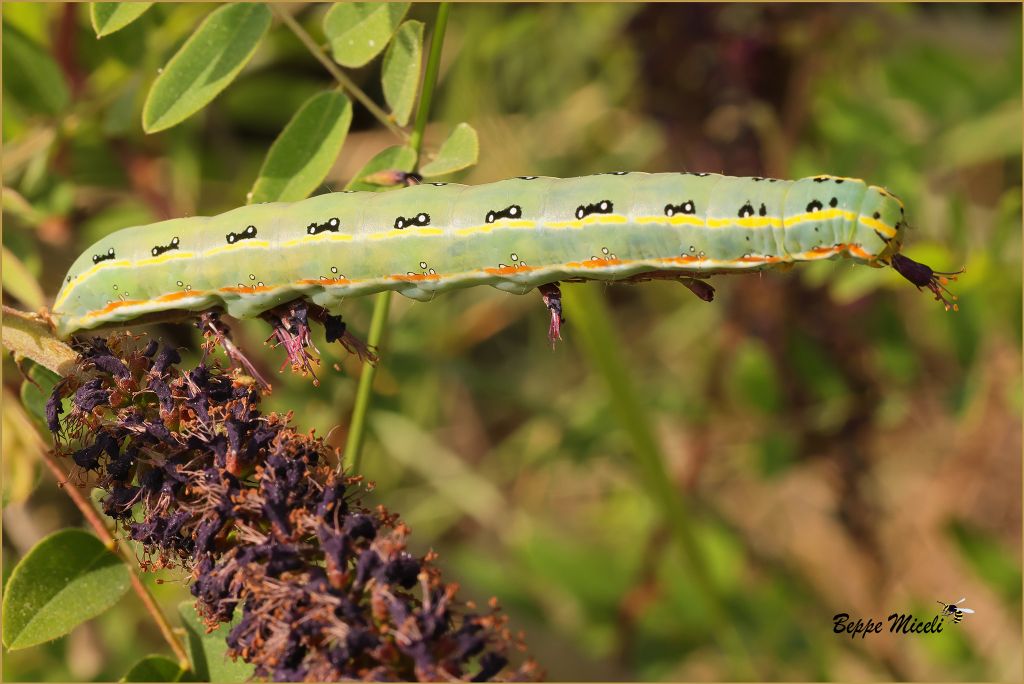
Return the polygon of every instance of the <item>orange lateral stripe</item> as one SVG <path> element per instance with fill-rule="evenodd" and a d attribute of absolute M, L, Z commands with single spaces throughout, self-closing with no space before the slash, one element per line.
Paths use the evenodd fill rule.
<path fill-rule="evenodd" d="M 152 301 L 163 302 L 168 302 L 194 296 L 200 296 L 206 293 L 203 291 L 184 291 L 184 290 L 163 295 Z"/>
<path fill-rule="evenodd" d="M 126 306 L 130 306 L 148 303 L 149 300 L 125 300 L 119 301 L 111 302 L 101 309 L 87 314 L 85 316 L 97 316 L 112 312 L 119 308 Z"/>
<path fill-rule="evenodd" d="M 518 273 L 527 272 L 535 270 L 533 267 L 525 266 L 507 266 L 500 268 L 484 268 L 482 270 L 491 275 L 510 275 Z"/>
<path fill-rule="evenodd" d="M 515 265 L 499 268 L 474 269 L 470 272 L 450 274 L 423 274 L 389 275 L 388 279 L 401 282 L 437 281 L 443 277 L 458 277 L 482 271 L 492 275 L 511 275 L 538 270 L 536 266 Z M 121 307 L 143 305 L 155 302 L 171 302 L 186 298 L 205 295 L 208 291 L 179 291 L 166 294 L 150 300 L 127 300 L 111 302 L 101 309 L 88 312 L 81 318 L 91 318 L 110 313 Z M 833 246 L 813 248 L 803 253 L 818 256 L 846 251 L 867 261 L 875 261 L 877 256 L 869 253 L 857 244 L 841 244 Z M 581 262 L 570 262 L 549 266 L 544 268 L 597 268 L 635 263 L 640 260 L 606 259 L 592 259 Z M 272 291 L 284 285 L 266 286 L 220 287 L 219 291 L 240 294 L 252 294 Z M 311 285 L 343 285 L 359 283 L 364 281 L 340 278 L 327 279 L 305 279 L 294 281 L 294 284 Z M 732 263 L 778 263 L 785 260 L 781 257 L 748 256 L 718 263 L 716 267 Z M 670 264 L 687 265 L 705 261 L 702 257 L 681 255 L 677 257 L 667 257 L 645 260 Z"/>
<path fill-rule="evenodd" d="M 852 254 L 859 257 L 869 261 L 875 259 L 875 256 L 867 252 L 858 245 L 851 244 L 846 246 L 846 249 Z"/>
<path fill-rule="evenodd" d="M 437 280 L 443 277 L 439 274 L 414 274 L 398 275 L 397 274 L 388 276 L 389 279 L 404 282 L 417 282 L 429 280 Z"/>
<path fill-rule="evenodd" d="M 344 278 L 322 278 L 320 279 L 301 279 L 293 282 L 294 284 L 305 285 L 342 285 L 351 284 L 356 281 Z"/>
<path fill-rule="evenodd" d="M 263 286 L 253 285 L 255 286 L 231 287 L 225 287 L 219 288 L 219 291 L 240 294 L 246 294 L 266 292 L 274 290 L 274 287 Z"/>

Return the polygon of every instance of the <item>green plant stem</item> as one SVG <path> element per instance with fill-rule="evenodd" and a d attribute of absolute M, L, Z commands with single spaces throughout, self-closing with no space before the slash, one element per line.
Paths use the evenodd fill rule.
<path fill-rule="evenodd" d="M 357 100 L 376 118 L 393 133 L 402 140 L 407 140 L 410 136 L 392 120 L 390 116 L 382 109 L 367 95 L 329 58 L 316 42 L 289 13 L 271 4 L 274 14 L 289 28 L 341 86 L 347 92 Z"/>
<path fill-rule="evenodd" d="M 648 418 L 647 412 L 632 382 L 628 365 L 620 351 L 623 344 L 612 325 L 596 287 L 570 286 L 562 289 L 565 308 L 575 320 L 572 330 L 594 367 L 605 378 L 614 412 L 633 443 L 633 458 L 646 489 L 669 526 L 692 581 L 697 585 L 709 608 L 711 616 L 710 633 L 719 643 L 739 679 L 757 679 L 752 660 L 740 633 L 730 618 L 725 597 L 716 585 L 702 554 L 694 532 L 693 519 L 682 493 L 673 483 Z"/>
<path fill-rule="evenodd" d="M 152 595 L 134 569 L 134 563 L 124 551 L 102 521 L 91 504 L 78 489 L 78 487 L 68 482 L 68 476 L 54 458 L 49 448 L 40 451 L 44 462 L 57 481 L 59 488 L 69 496 L 109 551 L 118 556 L 126 565 L 133 588 L 159 629 L 166 642 L 178 660 L 178 666 L 186 672 L 192 671 L 192 666 L 184 649 L 174 633 L 173 629 Z"/>
<path fill-rule="evenodd" d="M 366 361 L 360 378 L 346 443 L 344 461 L 355 474 L 359 472 L 362 448 L 365 439 L 366 419 L 372 396 L 372 387 L 376 374 L 377 366 Z M 390 307 L 390 292 L 386 291 L 375 296 L 373 314 L 367 343 L 378 349 L 383 336 Z"/>
<path fill-rule="evenodd" d="M 451 3 L 443 2 L 439 6 L 432 32 L 430 49 L 414 127 L 409 143 L 416 153 L 416 168 L 418 170 L 424 134 L 438 78 L 443 42 Z M 366 421 L 372 397 L 372 385 L 376 375 L 376 366 L 366 361 L 359 380 L 343 461 L 353 472 L 358 473 L 361 465 L 361 453 L 365 441 Z M 375 295 L 373 315 L 367 343 L 379 351 L 386 326 L 391 300 L 391 291 L 385 291 Z"/>
<path fill-rule="evenodd" d="M 433 29 L 429 54 L 424 79 L 424 84 L 419 103 L 413 132 L 409 140 L 409 144 L 416 152 L 418 169 L 422 150 L 423 138 L 439 73 L 444 34 L 446 29 L 451 4 L 443 1 L 439 6 Z"/>

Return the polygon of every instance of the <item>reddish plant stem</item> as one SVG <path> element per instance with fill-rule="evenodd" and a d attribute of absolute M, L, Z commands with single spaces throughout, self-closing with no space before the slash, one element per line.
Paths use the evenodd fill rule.
<path fill-rule="evenodd" d="M 179 666 L 186 672 L 191 671 L 192 666 L 184 649 L 175 635 L 171 626 L 148 589 L 134 570 L 133 565 L 89 501 L 75 486 L 65 486 L 68 482 L 67 474 L 56 460 L 50 450 L 44 449 L 42 453 L 44 462 L 56 479 L 59 487 L 69 496 L 107 548 L 123 560 L 128 568 L 133 588 L 159 628 L 165 640 L 178 659 Z"/>

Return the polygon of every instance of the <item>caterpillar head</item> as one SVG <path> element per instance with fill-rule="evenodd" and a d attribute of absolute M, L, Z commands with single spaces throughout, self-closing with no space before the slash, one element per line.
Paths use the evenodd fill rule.
<path fill-rule="evenodd" d="M 890 257 L 900 251 L 907 225 L 903 202 L 897 197 L 883 188 L 876 186 L 870 186 L 862 202 L 855 232 L 852 242 L 866 252 L 863 256 L 870 264 L 880 266 L 888 262 Z"/>

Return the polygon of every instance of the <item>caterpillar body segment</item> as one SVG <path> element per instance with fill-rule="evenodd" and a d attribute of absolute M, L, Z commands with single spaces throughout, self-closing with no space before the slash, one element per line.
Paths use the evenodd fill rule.
<path fill-rule="evenodd" d="M 344 299 L 389 289 L 424 302 L 445 291 L 484 284 L 517 294 L 563 280 L 638 280 L 675 275 L 689 283 L 712 274 L 786 267 L 796 262 L 845 257 L 873 266 L 890 265 L 900 249 L 906 224 L 902 202 L 885 190 L 856 179 L 820 176 L 793 181 L 685 173 L 623 173 L 572 178 L 522 177 L 476 186 L 425 183 L 386 193 L 348 192 L 326 194 L 298 202 L 245 206 L 214 217 L 182 218 L 120 230 L 98 241 L 72 265 L 51 312 L 60 335 L 68 336 L 80 330 L 218 308 L 237 318 L 257 317 L 300 298 L 335 315 Z M 916 285 L 928 287 L 947 275 L 910 269 L 903 256 L 903 275 L 913 270 Z M 697 295 L 710 300 L 710 287 L 697 287 Z"/>

